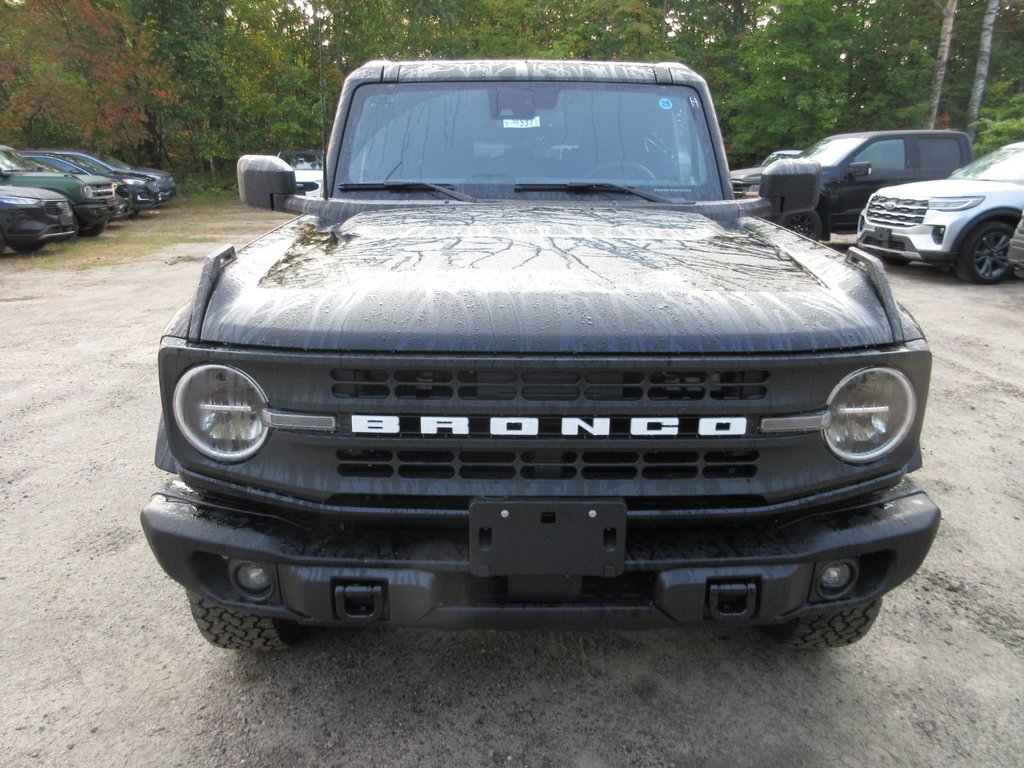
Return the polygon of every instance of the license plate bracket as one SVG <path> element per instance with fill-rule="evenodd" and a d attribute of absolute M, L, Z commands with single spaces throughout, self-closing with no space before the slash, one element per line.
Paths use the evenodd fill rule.
<path fill-rule="evenodd" d="M 624 569 L 626 506 L 622 500 L 576 501 L 533 499 L 516 501 L 480 499 L 470 503 L 470 569 L 475 576 L 619 576 Z"/>

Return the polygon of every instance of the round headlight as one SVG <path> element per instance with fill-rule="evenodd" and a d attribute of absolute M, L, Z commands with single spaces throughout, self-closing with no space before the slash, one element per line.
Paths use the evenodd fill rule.
<path fill-rule="evenodd" d="M 870 368 L 850 374 L 834 389 L 828 401 L 829 423 L 823 433 L 828 446 L 842 460 L 857 463 L 866 463 L 880 458 L 896 448 L 910 430 L 915 417 L 916 401 L 913 389 L 908 379 L 900 372 L 887 368 Z"/>
<path fill-rule="evenodd" d="M 187 371 L 175 387 L 173 405 L 175 420 L 182 433 L 191 445 L 206 456 L 221 461 L 242 461 L 258 451 L 268 434 L 262 419 L 262 413 L 267 405 L 266 397 L 254 380 L 240 371 L 226 366 L 206 364 L 197 366 Z"/>

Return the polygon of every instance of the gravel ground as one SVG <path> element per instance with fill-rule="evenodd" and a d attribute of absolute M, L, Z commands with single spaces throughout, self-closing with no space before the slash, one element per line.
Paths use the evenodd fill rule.
<path fill-rule="evenodd" d="M 163 476 L 151 463 L 159 407 L 155 363 L 159 334 L 174 309 L 192 293 L 204 257 L 217 243 L 194 241 L 113 266 L 36 268 L 22 259 L 0 258 L 0 610 L 0 766 L 722 766 L 1005 766 L 1020 763 L 1024 732 L 1024 605 L 1022 585 L 1024 426 L 1024 279 L 993 287 L 971 287 L 940 271 L 907 267 L 890 270 L 897 296 L 926 328 L 936 358 L 924 440 L 925 468 L 914 475 L 944 510 L 943 526 L 929 558 L 917 576 L 890 596 L 872 634 L 860 644 L 834 652 L 794 654 L 777 649 L 756 632 L 719 627 L 642 633 L 441 632 L 408 630 L 318 633 L 289 653 L 253 656 L 222 651 L 204 643 L 192 624 L 183 592 L 160 571 L 140 531 L 137 513 Z M 224 212 L 236 244 L 269 228 L 280 218 L 234 206 Z"/>

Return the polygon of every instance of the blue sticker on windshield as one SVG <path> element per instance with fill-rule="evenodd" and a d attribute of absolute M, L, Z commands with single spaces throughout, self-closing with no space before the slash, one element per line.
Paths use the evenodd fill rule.
<path fill-rule="evenodd" d="M 659 102 L 659 106 L 664 110 L 671 110 L 673 105 L 671 99 L 667 98 L 661 98 Z"/>

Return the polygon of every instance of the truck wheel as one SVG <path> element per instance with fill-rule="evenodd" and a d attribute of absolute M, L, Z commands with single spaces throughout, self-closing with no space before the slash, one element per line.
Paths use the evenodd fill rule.
<path fill-rule="evenodd" d="M 820 240 L 822 233 L 822 224 L 820 216 L 815 210 L 800 212 L 786 215 L 781 218 L 780 224 L 789 229 L 812 240 Z"/>
<path fill-rule="evenodd" d="M 839 611 L 825 612 L 800 618 L 784 624 L 761 627 L 765 632 L 777 642 L 791 648 L 802 649 L 818 649 L 842 647 L 858 641 L 868 633 L 880 610 L 883 601 L 879 598 L 871 603 Z"/>
<path fill-rule="evenodd" d="M 254 615 L 228 608 L 209 601 L 192 591 L 187 591 L 191 610 L 195 623 L 203 637 L 212 644 L 225 649 L 267 651 L 284 649 L 300 639 L 305 630 L 302 626 L 293 622 Z"/>
<path fill-rule="evenodd" d="M 991 221 L 982 225 L 972 232 L 962 246 L 956 262 L 956 274 L 964 281 L 977 284 L 992 284 L 1000 282 L 1012 274 L 1012 268 L 1007 259 L 1007 253 L 1010 240 L 1013 235 L 1013 226 L 999 221 Z"/>

